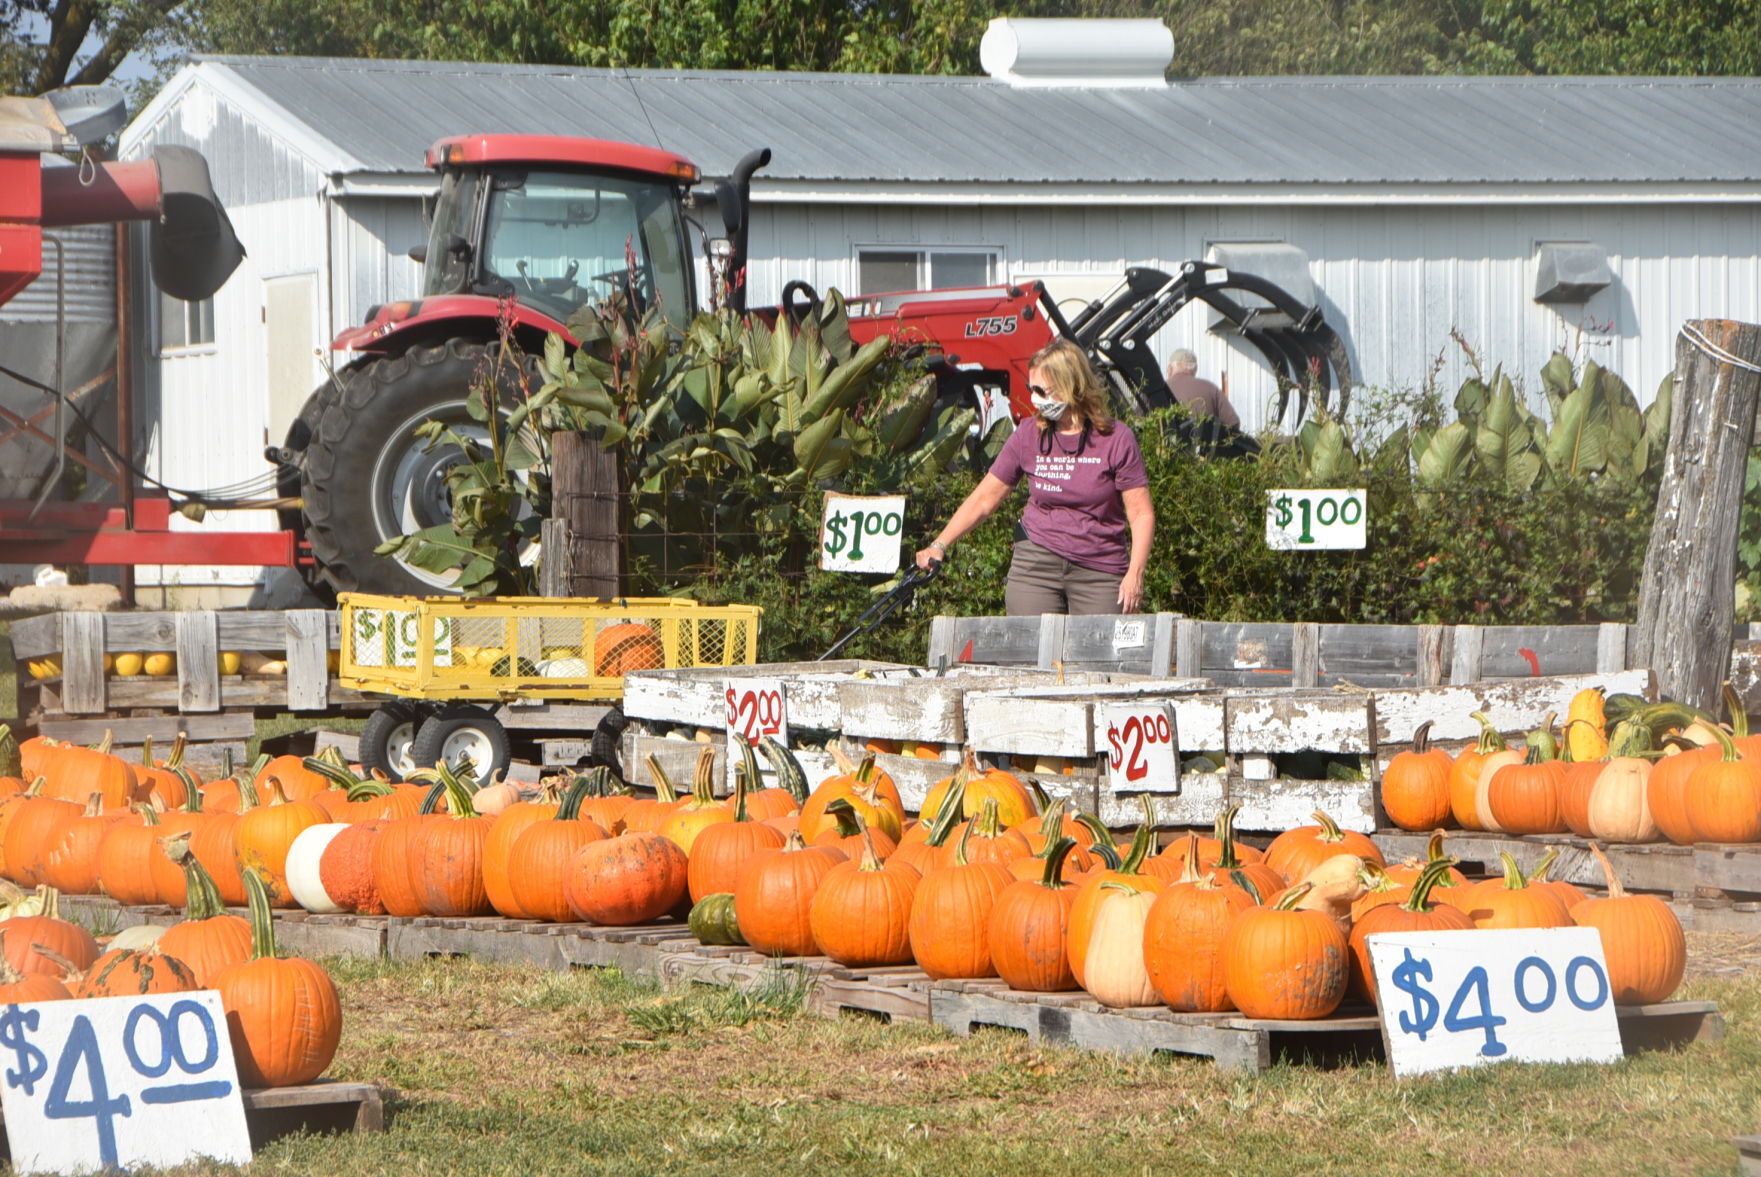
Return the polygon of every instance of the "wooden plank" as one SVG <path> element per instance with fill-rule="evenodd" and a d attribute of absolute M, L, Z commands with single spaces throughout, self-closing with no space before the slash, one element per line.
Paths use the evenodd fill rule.
<path fill-rule="evenodd" d="M 1318 809 L 1329 813 L 1342 828 L 1368 834 L 1377 827 L 1372 783 L 1367 781 L 1303 780 L 1276 779 L 1253 781 L 1231 779 L 1228 784 L 1228 804 L 1241 806 L 1235 824 L 1237 830 L 1279 832 L 1311 823 L 1311 814 Z"/>
<path fill-rule="evenodd" d="M 138 612 L 106 615 L 104 630 L 106 650 L 113 653 L 130 651 L 155 652 L 175 651 L 177 640 L 177 614 L 173 612 Z"/>
<path fill-rule="evenodd" d="M 1444 682 L 1445 648 L 1448 629 L 1440 625 L 1419 625 L 1418 629 L 1416 654 L 1417 668 L 1415 686 L 1436 686 Z"/>
<path fill-rule="evenodd" d="M 1741 1177 L 1761 1177 L 1761 1135 L 1753 1135 L 1733 1138 L 1733 1143 L 1738 1153 L 1738 1171 Z"/>
<path fill-rule="evenodd" d="M 1200 677 L 1203 672 L 1202 624 L 1199 620 L 1182 617 L 1176 622 L 1174 666 L 1173 672 L 1176 677 Z"/>
<path fill-rule="evenodd" d="M 838 729 L 848 737 L 921 740 L 926 742 L 959 744 L 965 741 L 964 699 L 971 691 L 1004 689 L 1018 685 L 1044 685 L 1053 682 L 1052 673 L 1038 669 L 956 666 L 942 676 L 839 682 L 835 686 L 841 716 Z M 1111 676 L 1083 674 L 1078 681 L 1106 682 Z"/>
<path fill-rule="evenodd" d="M 107 711 L 109 700 L 108 686 L 103 666 L 105 614 L 92 612 L 70 612 L 61 614 L 61 640 L 63 665 L 62 706 L 69 714 L 99 714 Z"/>
<path fill-rule="evenodd" d="M 263 1133 L 263 1116 L 257 1113 L 297 1110 L 311 1112 L 326 1109 L 342 1109 L 355 1132 L 383 1132 L 383 1095 L 374 1084 L 326 1080 L 321 1079 L 301 1086 L 263 1089 L 241 1089 L 240 1093 L 252 1131 L 253 1143 L 259 1143 L 280 1133 Z"/>
<path fill-rule="evenodd" d="M 1201 657 L 1204 674 L 1220 685 L 1235 686 L 1277 687 L 1289 685 L 1292 662 L 1292 631 L 1290 626 L 1281 624 L 1203 622 L 1201 632 Z"/>
<path fill-rule="evenodd" d="M 1077 615 L 1066 618 L 1060 659 L 1066 667 L 1093 667 L 1137 674 L 1153 674 L 1155 641 L 1160 618 L 1167 615 Z"/>
<path fill-rule="evenodd" d="M 552 434 L 553 457 L 552 514 L 567 522 L 567 546 L 552 557 L 561 556 L 567 567 L 566 596 L 613 599 L 623 594 L 623 547 L 621 536 L 622 479 L 617 450 L 604 449 L 595 437 L 584 431 L 560 431 Z"/>
<path fill-rule="evenodd" d="M 1150 663 L 1145 673 L 1153 677 L 1174 677 L 1174 655 L 1176 627 L 1178 619 L 1175 614 L 1163 612 L 1154 615 L 1154 626 L 1151 647 Z"/>
<path fill-rule="evenodd" d="M 1311 689 L 1318 685 L 1320 674 L 1320 633 L 1318 624 L 1310 622 L 1298 622 L 1293 624 L 1291 633 L 1292 647 L 1292 686 L 1301 689 Z"/>
<path fill-rule="evenodd" d="M 1557 855 L 1548 877 L 1600 890 L 1604 883 L 1603 872 L 1587 848 L 1587 841 L 1567 835 L 1521 837 L 1484 832 L 1446 831 L 1445 850 L 1469 863 L 1480 863 L 1490 872 L 1496 871 L 1500 853 L 1509 853 L 1525 871 L 1532 870 L 1551 849 Z M 1624 885 L 1633 890 L 1692 895 L 1700 874 L 1693 848 L 1662 844 L 1632 845 L 1612 844 L 1604 848 Z M 1428 834 L 1383 830 L 1372 836 L 1389 860 L 1425 857 Z"/>
<path fill-rule="evenodd" d="M 1453 651 L 1451 660 L 1450 681 L 1455 684 L 1468 684 L 1480 682 L 1482 675 L 1484 628 L 1472 625 L 1456 625 L 1453 632 Z"/>
<path fill-rule="evenodd" d="M 110 678 L 106 685 L 109 708 L 121 711 L 133 708 L 156 708 L 175 711 L 179 704 L 177 681 L 172 678 L 148 678 L 143 676 L 131 679 Z M 220 684 L 222 706 L 229 708 L 267 707 L 286 709 L 287 680 L 283 675 L 247 676 L 226 677 Z M 329 691 L 332 705 L 356 707 L 366 705 L 377 706 L 383 698 L 333 684 Z"/>
<path fill-rule="evenodd" d="M 1093 810 L 1107 828 L 1118 830 L 1130 829 L 1143 819 L 1143 797 L 1148 796 L 1158 827 L 1210 827 L 1218 813 L 1227 806 L 1231 783 L 1225 772 L 1181 774 L 1179 794 L 1114 794 L 1102 784 L 1098 790 L 1098 801 Z"/>
<path fill-rule="evenodd" d="M 953 651 L 953 662 L 971 662 L 1004 666 L 1031 666 L 1040 664 L 1040 617 L 964 617 L 953 619 L 950 647 Z"/>
<path fill-rule="evenodd" d="M 221 712 L 216 714 L 141 718 L 108 718 L 76 720 L 45 718 L 41 725 L 41 734 L 60 740 L 81 744 L 97 743 L 109 732 L 118 746 L 140 746 L 149 736 L 160 749 L 168 749 L 180 731 L 186 733 L 191 741 L 248 740 L 255 732 L 255 719 L 250 713 Z"/>
<path fill-rule="evenodd" d="M 538 594 L 545 597 L 560 598 L 569 597 L 569 561 L 565 558 L 545 558 L 544 553 L 566 553 L 569 546 L 569 527 L 566 519 L 548 518 L 540 522 L 540 549 Z"/>
<path fill-rule="evenodd" d="M 11 621 L 9 635 L 15 658 L 21 661 L 62 652 L 64 648 L 60 615 L 52 613 Z"/>
<path fill-rule="evenodd" d="M 516 700 L 498 707 L 495 713 L 498 720 L 507 728 L 590 733 L 610 709 L 610 705 L 569 703 L 550 700 Z"/>
<path fill-rule="evenodd" d="M 1722 891 L 1754 894 L 1761 893 L 1761 845 L 1707 845 L 1695 846 L 1693 851 L 1696 882 L 1698 886 L 1714 888 Z"/>
<path fill-rule="evenodd" d="M 1195 692 L 1206 689 L 1202 679 L 1146 680 L 1071 688 L 1021 688 L 995 692 L 978 690 L 965 696 L 965 729 L 970 744 L 985 751 L 1084 758 L 1095 755 L 1093 736 L 1093 704 L 1100 701 L 1166 700 L 1175 702 L 1183 747 L 1222 750 L 1220 700 L 1207 708 Z M 1216 731 L 1216 742 L 1189 743 L 1188 723 L 1194 740 L 1209 741 Z"/>
<path fill-rule="evenodd" d="M 1273 696 L 1228 696 L 1225 701 L 1226 749 L 1229 753 L 1291 753 L 1313 750 L 1365 755 L 1374 749 L 1374 725 L 1368 695 L 1348 696 L 1313 693 L 1293 693 Z"/>
<path fill-rule="evenodd" d="M 176 613 L 177 649 L 178 708 L 184 712 L 215 712 L 221 708 L 218 657 L 219 652 L 215 614 L 207 609 Z"/>
<path fill-rule="evenodd" d="M 323 711 L 329 707 L 328 615 L 322 610 L 290 610 L 284 614 L 288 709 L 292 711 Z"/>
<path fill-rule="evenodd" d="M 332 746 L 337 747 L 350 762 L 358 761 L 360 734 L 321 730 L 315 733 L 314 754 Z"/>
<path fill-rule="evenodd" d="M 937 668 L 951 665 L 955 659 L 956 652 L 953 646 L 954 618 L 944 615 L 939 615 L 931 619 L 926 656 L 926 667 Z"/>
<path fill-rule="evenodd" d="M 625 677 L 623 709 L 629 718 L 658 722 L 686 723 L 718 730 L 725 728 L 724 682 L 727 678 L 756 677 L 786 679 L 790 728 L 815 728 L 835 732 L 841 719 L 835 686 L 859 671 L 904 670 L 902 664 L 849 659 L 828 661 L 662 670 L 634 672 Z"/>
<path fill-rule="evenodd" d="M 1481 673 L 1481 680 L 1586 674 L 1597 672 L 1597 655 L 1600 627 L 1595 625 L 1574 626 L 1488 626 L 1484 633 Z"/>
<path fill-rule="evenodd" d="M 1480 728 L 1470 713 L 1483 710 L 1501 731 L 1512 733 L 1532 729 L 1549 710 L 1564 715 L 1573 694 L 1588 686 L 1602 686 L 1609 694 L 1623 692 L 1655 698 L 1650 670 L 1638 669 L 1622 672 L 1407 689 L 1380 689 L 1373 691 L 1377 744 L 1408 744 L 1418 725 L 1431 719 L 1433 741 L 1467 740 L 1476 737 Z"/>
<path fill-rule="evenodd" d="M 1623 623 L 1610 622 L 1599 625 L 1598 630 L 1595 670 L 1600 673 L 1608 673 L 1627 669 L 1628 627 Z"/>
<path fill-rule="evenodd" d="M 1064 639 L 1066 628 L 1066 616 L 1058 614 L 1041 615 L 1036 660 L 1038 666 L 1049 667 L 1062 662 L 1064 655 Z"/>

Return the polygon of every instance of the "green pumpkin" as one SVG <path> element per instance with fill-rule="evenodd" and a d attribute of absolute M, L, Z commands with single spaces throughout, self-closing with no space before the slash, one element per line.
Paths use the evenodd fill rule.
<path fill-rule="evenodd" d="M 717 893 L 706 896 L 691 909 L 687 923 L 688 929 L 703 945 L 743 945 L 747 943 L 738 926 L 734 909 L 734 895 L 730 893 Z"/>

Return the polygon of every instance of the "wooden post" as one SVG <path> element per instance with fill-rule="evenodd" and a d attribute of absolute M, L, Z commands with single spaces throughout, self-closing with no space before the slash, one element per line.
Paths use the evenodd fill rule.
<path fill-rule="evenodd" d="M 1452 684 L 1459 685 L 1479 682 L 1482 671 L 1484 629 L 1480 626 L 1463 624 L 1455 626 L 1450 678 Z"/>
<path fill-rule="evenodd" d="M 1437 686 L 1443 683 L 1444 675 L 1446 627 L 1440 625 L 1421 625 L 1417 627 L 1416 656 L 1417 665 L 1415 683 L 1420 686 Z"/>
<path fill-rule="evenodd" d="M 544 570 L 545 584 L 565 590 L 559 593 L 547 590 L 546 595 L 611 598 L 623 595 L 622 495 L 616 450 L 602 450 L 596 438 L 585 432 L 559 432 L 552 435 L 552 518 L 564 524 L 560 553 L 545 545 L 543 558 L 548 566 L 555 560 L 557 566 Z"/>
<path fill-rule="evenodd" d="M 1733 625 L 1735 561 L 1746 463 L 1755 428 L 1757 395 L 1761 390 L 1761 326 L 1725 320 L 1702 320 L 1685 323 L 1676 348 L 1677 386 L 1671 406 L 1668 450 L 1640 586 L 1637 621 L 1631 634 L 1630 664 L 1654 669 L 1662 695 L 1714 711 L 1718 705 L 1718 688 L 1728 669 Z"/>
<path fill-rule="evenodd" d="M 1320 672 L 1319 624 L 1310 622 L 1298 622 L 1292 624 L 1292 686 L 1299 688 L 1313 688 L 1317 686 Z"/>
<path fill-rule="evenodd" d="M 1202 677 L 1202 622 L 1196 619 L 1182 617 L 1176 621 L 1174 672 L 1175 677 Z"/>

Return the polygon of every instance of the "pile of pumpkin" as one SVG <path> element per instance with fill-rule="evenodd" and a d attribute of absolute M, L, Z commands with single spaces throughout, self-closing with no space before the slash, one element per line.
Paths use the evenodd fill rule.
<path fill-rule="evenodd" d="M 269 876 L 260 862 L 234 857 L 210 871 L 192 847 L 207 830 L 230 817 L 199 810 L 205 787 L 178 764 L 179 748 L 164 762 L 153 761 L 150 744 L 139 770 L 107 751 L 36 739 L 17 745 L 9 729 L 0 724 L 0 873 L 12 882 L 0 884 L 0 1004 L 217 989 L 227 1018 L 240 1079 L 248 1087 L 292 1086 L 316 1079 L 329 1066 L 341 1037 L 341 1009 L 335 985 L 323 969 L 312 961 L 278 956 L 271 914 Z M 101 945 L 86 928 L 60 916 L 60 894 L 104 891 L 128 903 L 170 903 L 184 910 L 182 921 L 171 926 L 128 928 Z M 236 888 L 234 901 L 249 905 L 249 920 L 227 912 L 216 872 Z M 177 811 L 163 811 L 168 799 L 177 800 Z"/>
<path fill-rule="evenodd" d="M 1391 822 L 1405 830 L 1424 831 L 1453 824 L 1463 829 L 1522 834 L 1571 833 L 1608 842 L 1740 843 L 1761 841 L 1761 736 L 1750 736 L 1741 703 L 1725 684 L 1732 725 L 1728 729 L 1705 712 L 1673 702 L 1650 703 L 1635 695 L 1607 695 L 1592 687 L 1572 699 L 1561 738 L 1554 737 L 1552 715 L 1517 748 L 1510 748 L 1485 715 L 1474 713 L 1482 728 L 1478 741 L 1455 756 L 1427 746 L 1428 722 L 1417 729 L 1412 750 L 1394 758 L 1382 774 L 1382 805 Z"/>

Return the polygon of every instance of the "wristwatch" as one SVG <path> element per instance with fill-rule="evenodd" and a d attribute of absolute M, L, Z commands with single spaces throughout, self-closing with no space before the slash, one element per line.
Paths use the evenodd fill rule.
<path fill-rule="evenodd" d="M 937 550 L 941 555 L 945 557 L 947 553 L 947 546 L 938 541 L 932 540 L 925 546 Z"/>

